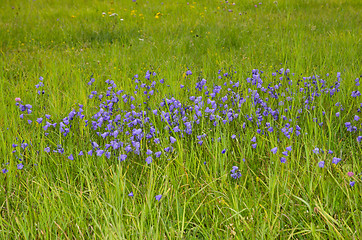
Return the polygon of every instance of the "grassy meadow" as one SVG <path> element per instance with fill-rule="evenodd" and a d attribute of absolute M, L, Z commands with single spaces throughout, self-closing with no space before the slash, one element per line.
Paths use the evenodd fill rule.
<path fill-rule="evenodd" d="M 1 0 L 0 8 L 0 239 L 362 239 L 362 99 L 361 94 L 362 0 L 207 1 L 115 0 L 72 1 L 68 0 Z"/>

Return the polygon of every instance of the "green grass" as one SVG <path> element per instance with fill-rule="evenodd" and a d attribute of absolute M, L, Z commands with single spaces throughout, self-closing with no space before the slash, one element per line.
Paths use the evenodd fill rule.
<path fill-rule="evenodd" d="M 2 0 L 0 6 L 0 165 L 10 171 L 5 174 L 0 173 L 0 239 L 282 239 L 362 239 L 362 195 L 361 166 L 362 148 L 355 138 L 362 134 L 347 132 L 343 123 L 354 120 L 361 98 L 351 98 L 351 92 L 358 89 L 353 81 L 361 75 L 361 21 L 362 1 L 323 0 L 259 1 L 239 1 L 234 5 L 220 1 L 123 1 L 88 1 Z M 298 124 L 302 129 L 302 136 L 289 139 L 283 137 L 279 143 L 276 135 L 264 136 L 256 134 L 256 124 L 248 123 L 244 130 L 241 119 L 225 125 L 221 123 L 210 131 L 210 122 L 203 119 L 187 140 L 177 137 L 174 154 L 156 159 L 149 166 L 145 162 L 145 154 L 129 156 L 123 163 L 112 157 L 77 156 L 80 150 L 90 151 L 89 141 L 100 138 L 79 120 L 75 120 L 70 136 L 64 138 L 56 129 L 46 138 L 36 119 L 45 113 L 51 114 L 53 122 L 60 122 L 78 104 L 83 104 L 87 120 L 96 112 L 97 102 L 87 97 L 93 89 L 105 93 L 107 79 L 113 79 L 118 88 L 132 93 L 134 89 L 133 76 L 138 73 L 143 80 L 146 70 L 157 72 L 153 80 L 166 79 L 149 102 L 151 108 L 157 107 L 163 98 L 172 96 L 189 104 L 188 96 L 199 94 L 194 87 L 199 78 L 207 79 L 209 89 L 214 84 L 222 85 L 224 81 L 217 78 L 220 68 L 223 72 L 236 72 L 232 77 L 233 82 L 240 81 L 241 90 L 247 95 L 248 86 L 245 79 L 251 76 L 252 69 L 260 69 L 266 73 L 261 77 L 267 82 L 276 81 L 270 74 L 280 68 L 288 68 L 296 75 L 291 78 L 295 84 L 303 76 L 320 75 L 330 87 L 335 82 L 338 71 L 342 78 L 340 90 L 333 99 L 324 93 L 313 102 L 317 110 L 297 112 L 305 100 L 298 94 L 292 102 L 285 101 L 285 108 L 290 106 L 292 110 L 284 114 L 289 118 L 300 116 Z M 19 118 L 20 112 L 14 101 L 16 97 L 33 106 L 33 115 L 23 118 L 33 120 L 32 126 Z M 47 154 L 43 149 L 48 145 L 54 147 L 61 143 L 65 150 L 64 154 Z M 161 138 L 171 135 L 164 128 L 164 123 L 155 117 L 150 120 L 159 127 Z M 280 163 L 281 152 L 290 144 L 294 147 L 285 164 Z M 44 96 L 37 95 L 35 86 L 40 76 L 44 77 Z M 12 145 L 24 141 L 30 143 L 26 151 L 19 149 L 14 155 Z M 230 177 L 231 166 L 239 166 L 242 177 L 236 180 Z M 334 150 L 334 155 L 312 153 L 315 147 Z M 18 171 L 16 155 L 23 152 L 24 169 Z M 240 114 L 250 114 L 256 109 L 244 103 Z M 199 146 L 196 136 L 207 132 L 203 145 Z M 156 145 L 144 141 L 140 147 L 156 149 Z M 251 148 L 250 139 L 257 136 L 257 149 Z M 336 166 L 331 163 L 333 156 L 343 160 Z M 322 119 L 324 123 L 321 128 L 312 118 Z M 92 86 L 86 85 L 92 75 L 96 80 Z M 326 161 L 325 168 L 318 168 L 318 161 Z M 188 67 L 194 75 L 183 77 Z M 271 154 L 270 149 L 277 146 L 278 155 Z M 346 110 L 340 111 L 335 102 L 340 102 Z M 279 100 L 270 99 L 272 106 L 277 107 Z M 161 146 L 167 147 L 167 139 L 161 139 Z M 154 197 L 159 194 L 164 195 L 158 203 Z M 348 186 L 351 180 L 357 181 L 354 187 Z M 294 84 L 291 89 L 298 92 L 299 87 Z M 336 118 L 335 113 L 341 111 L 341 118 Z M 347 176 L 347 172 L 355 172 L 353 177 Z M 74 161 L 67 158 L 72 152 Z M 239 136 L 235 139 L 231 138 L 232 133 Z M 133 190 L 134 197 L 127 196 Z M 145 100 L 136 98 L 141 103 Z"/>

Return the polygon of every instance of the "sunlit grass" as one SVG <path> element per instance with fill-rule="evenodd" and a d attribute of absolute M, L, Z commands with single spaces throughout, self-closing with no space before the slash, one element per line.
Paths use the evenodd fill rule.
<path fill-rule="evenodd" d="M 353 98 L 350 92 L 361 89 L 354 80 L 361 76 L 361 3 L 357 1 L 273 1 L 229 3 L 222 1 L 128 1 L 59 1 L 1 1 L 0 6 L 0 130 L 0 169 L 8 169 L 6 174 L 0 173 L 0 239 L 179 239 L 295 239 L 362 239 L 361 178 L 361 145 L 356 139 L 360 132 L 348 132 L 344 123 L 353 121 L 361 102 L 361 97 Z M 341 85 L 333 97 L 323 93 L 311 104 L 315 109 L 304 109 L 304 97 L 312 94 L 305 92 L 295 95 L 293 101 L 269 98 L 270 107 L 291 110 L 280 114 L 294 120 L 292 138 L 287 138 L 282 133 L 265 136 L 257 133 L 256 122 L 250 123 L 244 115 L 256 113 L 250 99 L 240 107 L 240 117 L 229 124 L 220 123 L 215 127 L 203 117 L 186 139 L 165 129 L 165 122 L 151 114 L 150 120 L 159 130 L 160 146 L 143 140 L 141 156 L 130 155 L 122 163 L 116 158 L 90 156 L 87 152 L 92 149 L 90 142 L 107 143 L 78 118 L 72 122 L 70 134 L 65 138 L 59 130 L 59 123 L 71 110 L 83 105 L 85 119 L 90 119 L 97 112 L 100 101 L 88 97 L 94 89 L 105 95 L 108 85 L 104 82 L 109 78 L 121 89 L 131 95 L 135 91 L 134 74 L 144 81 L 146 70 L 158 73 L 150 79 L 157 82 L 156 91 L 147 104 L 142 103 L 148 99 L 140 91 L 135 100 L 143 111 L 160 107 L 161 99 L 173 97 L 184 104 L 192 104 L 189 97 L 202 95 L 194 86 L 205 77 L 209 91 L 216 85 L 222 86 L 223 97 L 230 88 L 251 97 L 248 88 L 257 89 L 246 81 L 254 68 L 265 72 L 261 76 L 264 82 L 276 84 L 281 75 L 273 78 L 272 73 L 282 68 L 292 70 L 290 91 L 298 92 L 306 77 L 317 75 L 326 81 L 326 88 L 335 85 L 337 72 L 341 72 Z M 36 123 L 37 118 L 50 113 L 52 122 L 58 123 L 49 136 L 44 136 L 43 124 Z M 32 104 L 33 114 L 20 119 L 21 112 L 14 102 L 19 96 L 24 104 Z M 158 147 L 164 152 L 159 159 L 153 156 L 152 164 L 145 163 L 147 148 L 155 152 Z M 164 147 L 169 146 L 169 135 L 175 136 L 174 153 L 165 155 Z M 241 178 L 233 179 L 229 174 L 233 166 L 239 167 Z M 64 154 L 43 151 L 48 145 L 54 151 L 60 143 L 64 149 Z M 269 114 L 264 121 L 272 123 L 282 129 L 282 121 L 275 121 Z M 293 146 L 283 165 L 280 160 L 287 146 Z M 44 78 L 44 87 L 36 89 L 40 75 Z M 300 136 L 295 136 L 295 124 L 302 128 Z M 19 152 L 25 166 L 19 171 Z M 23 140 L 30 145 L 24 151 L 20 146 Z M 240 81 L 240 87 L 234 88 L 228 83 Z M 332 163 L 333 157 L 343 159 L 337 165 Z M 253 148 L 251 140 L 255 135 L 257 147 Z M 314 154 L 315 148 L 323 149 L 324 153 Z M 122 110 L 130 110 L 129 105 L 122 103 Z M 92 76 L 96 80 L 91 86 L 87 84 Z M 269 150 L 278 146 L 278 151 L 275 155 Z M 324 169 L 317 166 L 320 161 L 325 161 Z M 194 73 L 188 77 L 185 73 L 189 68 Z M 217 78 L 227 72 L 233 76 Z M 14 143 L 18 144 L 16 153 L 12 152 Z M 44 90 L 45 94 L 37 94 L 37 90 Z M 158 202 L 155 195 L 163 195 Z M 78 156 L 79 151 L 84 151 L 84 156 Z M 164 85 L 158 82 L 165 78 Z M 72 153 L 74 160 L 67 158 Z M 334 154 L 326 153 L 330 148 Z"/>

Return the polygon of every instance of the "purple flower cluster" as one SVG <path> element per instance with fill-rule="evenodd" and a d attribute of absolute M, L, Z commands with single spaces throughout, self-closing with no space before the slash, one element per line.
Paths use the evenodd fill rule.
<path fill-rule="evenodd" d="M 235 179 L 237 179 L 241 177 L 241 174 L 238 167 L 237 166 L 233 166 L 231 172 L 231 177 Z"/>
<path fill-rule="evenodd" d="M 292 144 L 306 134 L 305 122 L 311 120 L 319 131 L 323 131 L 330 115 L 349 119 L 343 124 L 348 133 L 355 134 L 358 143 L 362 141 L 362 136 L 356 134 L 361 131 L 360 108 L 350 116 L 338 101 L 329 111 L 323 109 L 320 115 L 312 114 L 319 108 L 314 105 L 320 96 L 326 96 L 331 100 L 340 90 L 341 74 L 337 72 L 337 79 L 333 82 L 324 80 L 319 76 L 303 77 L 297 81 L 289 69 L 282 68 L 272 73 L 272 78 L 264 77 L 263 72 L 256 69 L 252 70 L 251 75 L 244 81 L 233 79 L 236 72 L 220 70 L 217 79 L 213 82 L 200 76 L 194 87 L 180 85 L 180 91 L 186 91 L 187 99 L 182 100 L 162 92 L 168 80 L 163 79 L 157 80 L 158 76 L 155 72 L 147 71 L 144 76 L 134 75 L 132 79 L 135 87 L 126 91 L 119 89 L 113 80 L 105 80 L 106 87 L 102 92 L 93 86 L 95 79 L 91 78 L 88 84 L 92 89 L 88 97 L 90 102 L 94 103 L 96 111 L 86 116 L 83 105 L 79 104 L 60 120 L 52 119 L 51 115 L 43 113 L 35 117 L 30 104 L 24 104 L 18 97 L 15 102 L 21 113 L 20 118 L 26 120 L 30 124 L 34 122 L 42 127 L 44 135 L 51 139 L 57 139 L 60 133 L 63 138 L 73 137 L 80 128 L 88 128 L 91 136 L 86 145 L 76 146 L 77 152 L 59 144 L 55 146 L 53 141 L 49 141 L 43 150 L 48 154 L 64 154 L 67 159 L 74 161 L 85 155 L 110 159 L 117 159 L 121 162 L 131 159 L 140 159 L 145 164 L 149 165 L 161 158 L 169 159 L 170 155 L 177 155 L 179 146 L 185 142 L 195 142 L 196 147 L 203 148 L 205 140 L 214 141 L 215 134 L 220 129 L 230 132 L 232 141 L 241 140 L 245 133 L 250 133 L 250 151 L 261 151 L 261 142 L 270 138 L 277 139 L 268 151 L 280 158 L 281 163 L 286 163 L 292 152 Z M 238 178 L 242 175 L 235 165 L 231 171 L 231 177 Z M 357 101 L 361 95 L 358 89 L 351 93 L 352 101 Z M 194 76 L 189 68 L 184 75 L 187 81 Z M 220 153 L 233 152 L 233 146 L 228 146 Z M 316 146 L 313 151 L 316 155 L 324 152 Z M 37 89 L 43 87 L 43 77 L 36 86 Z M 337 164 L 342 160 L 335 157 L 331 162 Z M 322 160 L 317 166 L 323 168 L 325 164 Z M 23 142 L 21 147 L 24 151 L 27 146 Z M 21 169 L 25 166 L 21 164 L 17 169 Z M 356 87 L 360 81 L 356 79 Z M 284 146 L 282 142 L 289 142 Z M 328 153 L 333 153 L 330 149 Z"/>

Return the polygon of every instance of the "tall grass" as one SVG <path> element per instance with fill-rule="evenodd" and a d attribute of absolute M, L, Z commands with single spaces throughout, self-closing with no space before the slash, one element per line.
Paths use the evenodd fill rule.
<path fill-rule="evenodd" d="M 358 131 L 349 132 L 344 125 L 359 114 L 361 97 L 351 98 L 351 92 L 361 89 L 354 80 L 361 75 L 361 1 L 269 1 L 255 2 L 193 1 L 92 1 L 4 1 L 0 2 L 0 130 L 0 165 L 9 172 L 0 175 L 0 239 L 230 239 L 362 239 L 361 166 L 362 147 L 355 137 L 362 135 L 357 120 Z M 95 90 L 105 95 L 109 85 L 104 82 L 111 78 L 118 88 L 131 95 L 135 90 L 134 74 L 143 82 L 147 70 L 158 74 L 150 79 L 157 82 L 156 90 L 149 100 L 139 92 L 135 100 L 140 106 L 137 111 L 159 108 L 167 112 L 169 105 L 160 108 L 161 100 L 174 98 L 186 106 L 193 104 L 189 97 L 202 95 L 206 106 L 206 94 L 194 88 L 204 77 L 210 92 L 215 84 L 222 86 L 222 96 L 229 93 L 228 88 L 247 99 L 240 109 L 239 117 L 226 125 L 221 122 L 215 127 L 204 117 L 196 124 L 191 135 L 184 138 L 167 128 L 159 116 L 149 115 L 150 121 L 159 131 L 160 145 L 141 140 L 141 155 L 130 154 L 125 161 L 86 154 L 92 148 L 89 142 L 107 143 L 81 119 L 74 119 L 68 137 L 59 131 L 59 122 L 82 103 L 85 119 L 92 121 L 91 117 L 99 111 L 99 100 L 87 97 Z M 246 115 L 255 115 L 256 107 L 252 103 L 252 91 L 259 88 L 246 82 L 254 68 L 262 71 L 263 86 L 276 85 L 283 74 L 271 75 L 282 68 L 291 70 L 293 101 L 287 101 L 286 80 L 281 81 L 286 96 L 279 99 L 270 98 L 268 103 L 274 109 L 291 109 L 281 114 L 292 120 L 294 131 L 289 139 L 280 132 L 286 122 L 266 116 L 264 121 L 273 123 L 276 130 L 268 135 L 258 134 L 256 122 L 248 121 Z M 304 101 L 312 92 L 300 92 L 303 83 L 314 80 L 301 77 L 318 76 L 326 81 L 326 87 L 335 86 L 337 72 L 341 72 L 340 88 L 333 96 L 323 93 L 310 104 L 316 109 L 305 109 Z M 20 96 L 22 103 L 33 105 L 32 114 L 19 118 L 21 112 L 13 100 Z M 146 149 L 162 149 L 163 155 L 149 164 L 145 163 Z M 49 130 L 49 136 L 44 136 L 45 114 L 50 114 L 52 123 L 57 122 L 58 126 Z M 175 136 L 174 152 L 167 154 L 163 149 L 169 145 L 169 136 Z M 233 165 L 239 168 L 242 177 L 235 179 L 229 175 Z M 292 145 L 286 164 L 281 163 L 282 151 Z M 63 154 L 43 151 L 48 145 L 54 151 L 60 143 L 64 150 Z M 120 101 L 120 110 L 131 111 L 130 106 Z M 35 88 L 41 75 L 45 87 Z M 295 124 L 301 127 L 301 135 L 295 136 Z M 239 88 L 232 88 L 230 81 L 240 82 Z M 343 160 L 337 164 L 331 163 L 334 156 Z M 251 140 L 255 135 L 257 146 L 253 149 Z M 43 116 L 44 123 L 38 124 L 36 118 Z M 22 142 L 30 144 L 25 150 L 20 146 Z M 324 153 L 315 154 L 315 148 L 323 149 Z M 317 167 L 320 161 L 326 162 L 323 168 Z M 96 80 L 91 86 L 87 84 L 92 77 Z M 277 155 L 269 150 L 278 146 Z M 163 195 L 160 201 L 155 200 L 155 195 Z M 185 76 L 189 68 L 193 75 Z M 37 94 L 37 90 L 44 90 L 44 94 Z M 124 147 L 115 153 L 124 153 Z M 227 103 L 231 108 L 232 102 L 229 98 Z M 75 160 L 67 159 L 71 153 Z M 25 166 L 18 170 L 19 162 Z M 330 148 L 334 154 L 326 154 Z M 316 86 L 321 90 L 321 81 Z"/>

